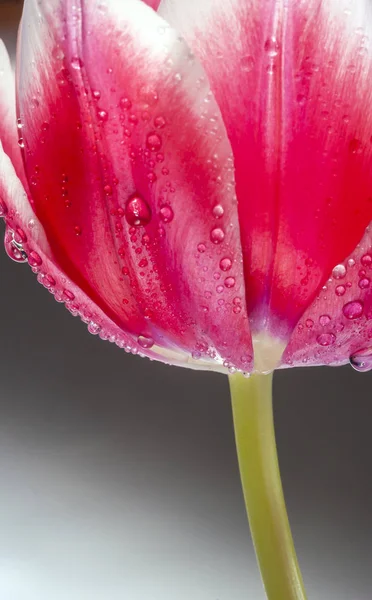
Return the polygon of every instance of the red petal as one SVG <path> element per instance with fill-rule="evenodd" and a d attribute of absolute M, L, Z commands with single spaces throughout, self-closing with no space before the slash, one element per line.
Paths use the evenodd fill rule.
<path fill-rule="evenodd" d="M 319 292 L 333 266 L 349 255 L 360 239 L 372 216 L 372 119 L 370 85 L 372 77 L 372 66 L 365 28 L 371 17 L 369 4 L 362 0 L 353 2 L 324 0 L 277 2 L 272 0 L 199 3 L 163 0 L 159 11 L 181 32 L 198 55 L 207 73 L 225 122 L 235 157 L 236 179 L 245 269 L 248 307 L 254 332 L 265 328 L 286 338 L 303 312 Z"/>
<path fill-rule="evenodd" d="M 31 20 L 34 10 L 31 0 L 26 5 L 22 35 L 19 101 L 25 141 L 25 160 L 36 212 L 44 226 L 56 260 L 73 281 L 122 329 L 139 336 L 140 343 L 148 349 L 153 341 L 160 346 L 180 348 L 208 361 L 214 357 L 220 362 L 248 370 L 253 356 L 245 305 L 244 284 L 231 152 L 219 111 L 204 73 L 186 46 L 155 12 L 136 0 L 106 3 L 104 13 L 86 5 L 80 12 L 68 3 L 43 3 L 42 29 Z M 39 67 L 34 73 L 33 60 Z"/>

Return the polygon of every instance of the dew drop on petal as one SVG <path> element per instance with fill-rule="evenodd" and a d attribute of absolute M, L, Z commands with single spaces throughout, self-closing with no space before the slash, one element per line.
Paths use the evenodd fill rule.
<path fill-rule="evenodd" d="M 220 228 L 215 228 L 211 230 L 210 237 L 211 241 L 215 244 L 219 244 L 223 242 L 225 235 L 224 231 Z"/>
<path fill-rule="evenodd" d="M 198 243 L 197 249 L 199 253 L 204 253 L 206 250 L 206 245 L 204 243 L 200 243 L 199 245 Z"/>
<path fill-rule="evenodd" d="M 159 151 L 162 145 L 162 140 L 160 136 L 156 133 L 152 132 L 148 134 L 146 142 L 147 148 L 151 151 Z"/>
<path fill-rule="evenodd" d="M 230 270 L 232 266 L 232 262 L 230 258 L 226 257 L 225 257 L 221 259 L 219 264 L 220 268 L 222 271 L 226 271 Z"/>
<path fill-rule="evenodd" d="M 161 129 L 165 127 L 166 123 L 166 121 L 164 117 L 160 115 L 154 119 L 154 125 L 157 129 Z"/>
<path fill-rule="evenodd" d="M 330 323 L 331 319 L 332 318 L 328 315 L 321 315 L 319 318 L 319 322 L 322 327 L 324 327 Z"/>
<path fill-rule="evenodd" d="M 147 335 L 142 334 L 138 336 L 137 341 L 139 345 L 143 348 L 147 349 L 151 348 L 154 344 L 154 342 L 153 338 Z"/>
<path fill-rule="evenodd" d="M 358 284 L 361 289 L 367 289 L 370 285 L 370 279 L 365 277 L 361 279 Z"/>
<path fill-rule="evenodd" d="M 233 277 L 227 277 L 224 282 L 225 287 L 229 288 L 233 288 L 235 285 L 235 278 Z"/>
<path fill-rule="evenodd" d="M 346 275 L 346 268 L 344 265 L 340 264 L 336 266 L 335 266 L 332 272 L 332 274 L 333 278 L 337 279 L 341 279 L 345 277 Z"/>
<path fill-rule="evenodd" d="M 372 348 L 366 348 L 359 350 L 351 355 L 349 360 L 351 365 L 356 371 L 361 372 L 366 372 L 372 370 Z"/>
<path fill-rule="evenodd" d="M 352 320 L 359 318 L 363 313 L 364 307 L 362 302 L 358 300 L 357 301 L 353 301 L 349 302 L 344 305 L 342 310 L 344 315 L 347 319 Z"/>
<path fill-rule="evenodd" d="M 174 213 L 172 208 L 168 205 L 164 205 L 160 207 L 160 212 L 159 210 L 160 217 L 164 223 L 168 223 L 172 221 L 174 217 Z"/>
<path fill-rule="evenodd" d="M 98 110 L 97 115 L 98 119 L 102 122 L 106 122 L 108 119 L 108 112 L 104 110 Z"/>
<path fill-rule="evenodd" d="M 218 204 L 213 207 L 212 212 L 213 216 L 217 219 L 221 218 L 224 214 L 224 208 L 219 204 Z"/>
<path fill-rule="evenodd" d="M 318 344 L 324 347 L 326 347 L 332 345 L 335 341 L 335 335 L 332 333 L 323 333 L 319 335 L 318 334 L 317 340 Z"/>
<path fill-rule="evenodd" d="M 125 207 L 125 217 L 128 224 L 135 227 L 144 226 L 148 224 L 151 220 L 151 210 L 148 204 L 142 197 L 136 194 L 127 200 Z"/>
<path fill-rule="evenodd" d="M 41 265 L 42 264 L 42 260 L 38 253 L 34 251 L 31 251 L 28 256 L 28 261 L 31 267 L 37 267 Z"/>
<path fill-rule="evenodd" d="M 371 267 L 372 265 L 372 257 L 370 254 L 366 254 L 362 256 L 361 260 L 361 264 L 366 268 Z"/>
<path fill-rule="evenodd" d="M 336 295 L 340 297 L 344 295 L 346 291 L 346 287 L 344 285 L 340 285 L 336 287 L 335 291 Z"/>

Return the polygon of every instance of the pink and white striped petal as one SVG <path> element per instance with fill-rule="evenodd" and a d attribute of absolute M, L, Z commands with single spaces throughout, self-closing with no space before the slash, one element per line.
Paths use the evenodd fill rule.
<path fill-rule="evenodd" d="M 267 330 L 273 335 L 287 339 L 301 315 L 321 290 L 333 266 L 350 254 L 360 240 L 372 216 L 372 109 L 372 56 L 369 41 L 372 29 L 372 5 L 364 0 L 294 0 L 285 1 L 264 0 L 198 1 L 162 0 L 159 11 L 186 39 L 203 64 L 224 120 L 233 150 L 245 270 L 247 303 L 253 331 Z"/>
<path fill-rule="evenodd" d="M 179 349 L 208 364 L 251 370 L 252 349 L 245 303 L 243 271 L 232 156 L 224 125 L 205 73 L 182 39 L 150 8 L 137 0 L 128 0 L 124 3 L 106 2 L 101 8 L 81 2 L 41 2 L 27 0 L 22 31 L 19 88 L 19 103 L 25 143 L 24 157 L 36 213 L 43 224 L 55 258 L 60 266 L 106 315 L 123 330 L 138 336 L 144 346 L 158 345 L 171 352 Z M 32 67 L 38 65 L 36 76 Z"/>
<path fill-rule="evenodd" d="M 311 306 L 305 312 L 293 333 L 283 356 L 282 366 L 309 366 L 327 364 L 335 366 L 344 364 L 350 361 L 357 370 L 372 370 L 372 231 L 369 225 L 361 242 L 345 261 L 335 266 L 330 277 Z"/>
<path fill-rule="evenodd" d="M 10 61 L 5 45 L 0 38 L 0 141 L 5 152 L 10 158 L 16 170 L 17 174 L 25 184 L 25 178 L 24 169 L 18 142 L 19 137 L 17 129 L 15 93 L 15 80 Z"/>

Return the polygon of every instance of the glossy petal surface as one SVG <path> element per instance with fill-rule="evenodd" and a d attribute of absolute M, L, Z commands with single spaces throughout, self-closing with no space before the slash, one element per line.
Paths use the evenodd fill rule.
<path fill-rule="evenodd" d="M 368 39 L 371 29 L 371 4 L 363 1 L 301 0 L 280 1 L 264 0 L 260 2 L 241 0 L 207 2 L 163 0 L 158 11 L 181 32 L 200 59 L 208 75 L 228 132 L 234 153 L 239 213 L 245 269 L 247 304 L 254 332 L 267 328 L 271 334 L 287 338 L 303 312 L 313 301 L 329 276 L 334 266 L 350 254 L 361 239 L 372 216 L 372 134 L 371 53 Z"/>
<path fill-rule="evenodd" d="M 1 39 L 0 40 L 0 141 L 6 154 L 10 157 L 18 175 L 25 182 L 24 170 L 18 140 L 17 128 L 16 115 L 15 90 L 15 81 L 7 51 Z"/>
<path fill-rule="evenodd" d="M 56 261 L 69 276 L 117 326 L 135 335 L 145 351 L 155 345 L 192 352 L 195 358 L 249 370 L 252 357 L 251 341 L 245 305 L 243 270 L 231 150 L 219 110 L 202 69 L 183 41 L 151 8 L 136 0 L 128 0 L 124 3 L 109 2 L 99 8 L 88 3 L 65 2 L 41 3 L 42 13 L 38 14 L 38 4 L 30 0 L 26 4 L 22 34 L 19 81 L 19 102 L 25 147 L 24 156 L 35 212 L 44 226 Z"/>

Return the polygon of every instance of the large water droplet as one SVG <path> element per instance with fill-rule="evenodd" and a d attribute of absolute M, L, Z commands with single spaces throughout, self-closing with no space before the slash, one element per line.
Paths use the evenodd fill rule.
<path fill-rule="evenodd" d="M 220 228 L 216 228 L 212 229 L 210 236 L 211 241 L 215 244 L 219 244 L 223 242 L 225 235 L 224 231 Z"/>
<path fill-rule="evenodd" d="M 363 255 L 361 259 L 361 264 L 366 268 L 368 268 L 372 266 L 372 257 L 371 255 L 367 253 L 368 254 Z"/>
<path fill-rule="evenodd" d="M 168 205 L 162 205 L 159 212 L 160 213 L 160 217 L 164 223 L 168 223 L 172 221 L 174 217 L 174 213 L 172 208 Z"/>
<path fill-rule="evenodd" d="M 346 275 L 346 267 L 342 264 L 338 264 L 340 265 L 336 265 L 333 270 L 332 273 L 333 278 L 337 279 L 341 279 L 345 277 Z"/>
<path fill-rule="evenodd" d="M 41 265 L 42 264 L 42 260 L 38 253 L 34 251 L 31 251 L 28 256 L 28 261 L 31 267 L 37 267 Z"/>
<path fill-rule="evenodd" d="M 220 268 L 222 271 L 226 271 L 230 270 L 232 266 L 232 262 L 230 258 L 226 257 L 225 257 L 220 260 Z"/>
<path fill-rule="evenodd" d="M 224 214 L 224 209 L 222 205 L 218 204 L 213 207 L 212 212 L 213 216 L 217 219 L 221 218 Z"/>
<path fill-rule="evenodd" d="M 372 370 L 372 348 L 366 348 L 359 350 L 352 355 L 349 360 L 352 367 L 357 371 L 362 372 L 366 372 Z"/>
<path fill-rule="evenodd" d="M 125 218 L 129 225 L 137 227 L 146 225 L 150 222 L 151 218 L 151 210 L 148 204 L 142 197 L 136 194 L 127 201 L 125 208 Z"/>
<path fill-rule="evenodd" d="M 160 136 L 156 133 L 152 132 L 148 134 L 146 142 L 147 148 L 151 151 L 159 151 L 162 145 L 162 140 Z"/>
<path fill-rule="evenodd" d="M 361 301 L 357 300 L 356 301 L 352 301 L 345 304 L 343 308 L 343 313 L 346 318 L 350 320 L 353 320 L 359 318 L 363 313 L 363 308 L 364 310 L 363 304 Z"/>
<path fill-rule="evenodd" d="M 137 339 L 138 343 L 142 348 L 147 349 L 151 348 L 154 345 L 154 341 L 152 337 L 148 335 L 142 334 L 140 335 L 139 335 Z"/>
<path fill-rule="evenodd" d="M 335 341 L 335 335 L 332 333 L 325 333 L 318 335 L 317 340 L 318 344 L 324 347 L 326 347 L 332 345 Z"/>

